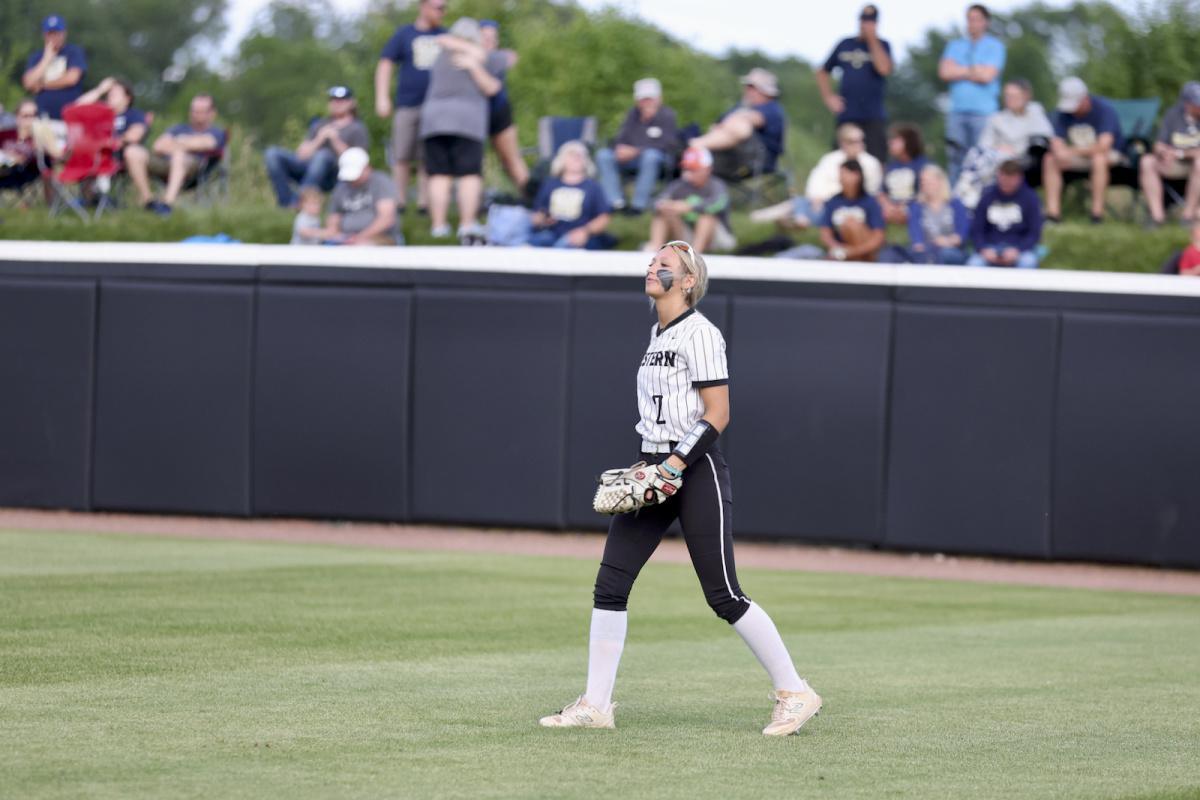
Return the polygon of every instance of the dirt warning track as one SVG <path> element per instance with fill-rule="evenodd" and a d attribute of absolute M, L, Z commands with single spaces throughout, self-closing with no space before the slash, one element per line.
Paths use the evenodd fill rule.
<path fill-rule="evenodd" d="M 399 549 L 478 552 L 599 559 L 603 549 L 604 535 L 592 533 L 561 533 L 373 523 L 347 523 L 304 520 L 211 518 L 64 512 L 0 509 L 0 530 L 37 530 L 178 537 L 316 543 Z M 1187 595 L 1200 595 L 1200 572 L 1099 564 L 1015 561 L 933 554 L 915 554 L 789 544 L 739 541 L 735 549 L 739 565 L 772 569 L 934 579 Z M 685 546 L 680 539 L 665 539 L 653 558 L 674 563 L 690 563 Z"/>

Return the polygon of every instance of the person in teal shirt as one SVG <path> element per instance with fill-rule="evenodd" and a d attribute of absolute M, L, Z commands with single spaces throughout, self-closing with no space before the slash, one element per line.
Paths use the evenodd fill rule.
<path fill-rule="evenodd" d="M 967 13 L 967 36 L 948 43 L 939 63 L 939 78 L 949 84 L 950 105 L 946 128 L 947 141 L 951 142 L 949 170 L 952 186 L 956 181 L 966 152 L 977 143 L 989 116 L 998 112 L 1001 80 L 1006 58 L 1006 48 L 1002 42 L 987 32 L 991 14 L 984 5 L 976 4 L 969 7 Z"/>

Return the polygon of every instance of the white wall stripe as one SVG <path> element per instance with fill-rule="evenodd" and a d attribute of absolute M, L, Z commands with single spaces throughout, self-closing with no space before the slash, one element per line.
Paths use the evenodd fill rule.
<path fill-rule="evenodd" d="M 629 277 L 632 283 L 646 274 L 643 254 L 627 252 L 598 252 L 521 248 L 408 247 L 367 249 L 268 245 L 209 245 L 0 241 L 0 261 L 66 263 L 115 263 L 167 265 L 339 267 L 361 269 L 426 269 L 438 271 L 487 272 L 536 275 Z M 1156 274 L 1043 270 L 1020 270 L 815 262 L 728 256 L 706 257 L 712 280 L 740 280 L 1005 290 L 1200 297 L 1200 282 Z"/>

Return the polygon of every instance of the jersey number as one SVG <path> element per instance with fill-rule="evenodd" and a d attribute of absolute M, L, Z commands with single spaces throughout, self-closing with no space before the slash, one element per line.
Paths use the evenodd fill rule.
<path fill-rule="evenodd" d="M 656 424 L 663 425 L 667 423 L 662 417 L 662 409 L 663 395 L 653 395 L 652 399 L 656 405 L 657 412 L 656 415 Z"/>

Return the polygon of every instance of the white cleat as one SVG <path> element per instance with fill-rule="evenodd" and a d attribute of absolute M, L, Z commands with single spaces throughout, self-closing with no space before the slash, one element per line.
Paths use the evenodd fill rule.
<path fill-rule="evenodd" d="M 810 719 L 818 714 L 822 706 L 822 699 L 811 689 L 801 692 L 790 692 L 781 690 L 772 694 L 775 704 L 770 723 L 763 729 L 762 734 L 770 736 L 784 736 L 798 733 L 801 727 Z"/>
<path fill-rule="evenodd" d="M 542 727 L 561 728 L 573 727 L 615 729 L 614 710 L 617 704 L 612 703 L 606 713 L 591 704 L 581 695 L 577 700 L 568 705 L 557 713 L 541 718 L 539 722 Z"/>

